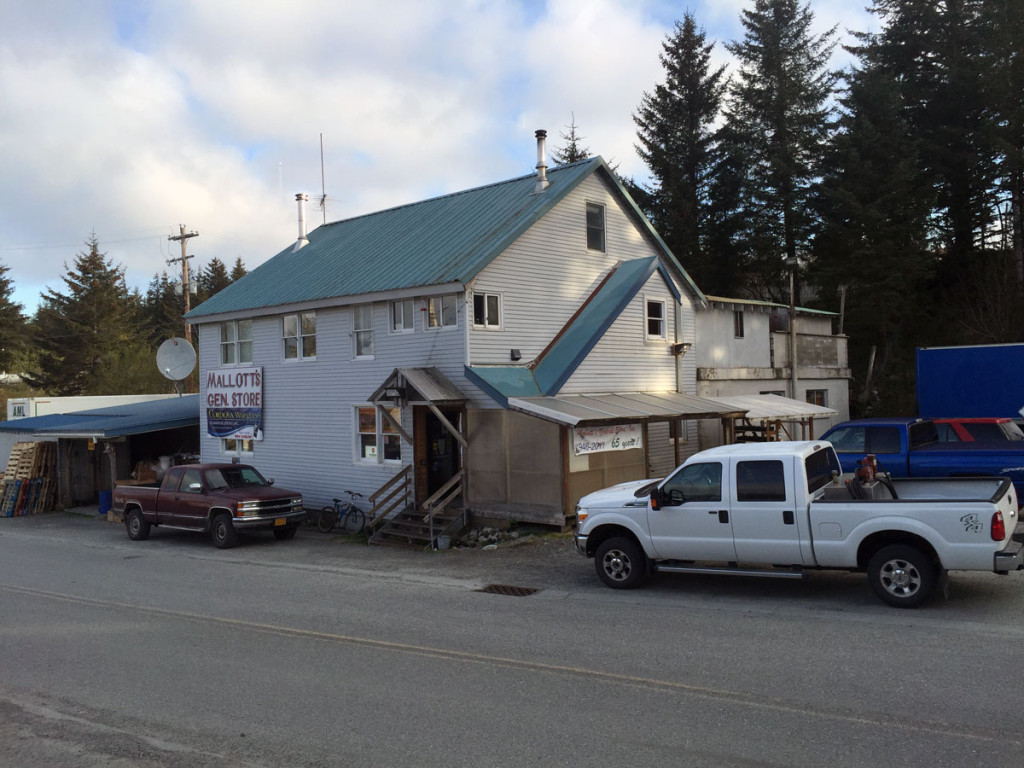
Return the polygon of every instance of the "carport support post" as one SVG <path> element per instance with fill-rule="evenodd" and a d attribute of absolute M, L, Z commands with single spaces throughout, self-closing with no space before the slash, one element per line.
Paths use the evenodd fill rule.
<path fill-rule="evenodd" d="M 112 494 L 115 487 L 117 478 L 117 443 L 110 441 L 105 441 L 103 454 L 107 457 L 109 463 L 110 481 L 110 489 Z"/>

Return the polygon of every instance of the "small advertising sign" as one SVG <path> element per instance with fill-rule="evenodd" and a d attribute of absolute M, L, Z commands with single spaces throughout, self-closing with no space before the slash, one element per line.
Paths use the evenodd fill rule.
<path fill-rule="evenodd" d="M 638 424 L 619 425 L 579 428 L 573 428 L 573 442 L 575 455 L 643 448 L 642 427 Z"/>
<path fill-rule="evenodd" d="M 262 417 L 262 367 L 226 368 L 211 371 L 207 373 L 205 401 L 208 434 L 215 437 L 235 439 L 263 440 Z"/>

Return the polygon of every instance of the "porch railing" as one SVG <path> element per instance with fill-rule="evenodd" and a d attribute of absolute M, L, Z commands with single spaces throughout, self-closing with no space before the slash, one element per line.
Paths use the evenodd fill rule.
<path fill-rule="evenodd" d="M 423 502 L 423 508 L 426 513 L 423 518 L 424 522 L 429 524 L 430 544 L 434 544 L 434 516 L 441 512 L 456 498 L 463 493 L 463 484 L 464 470 L 460 470 L 431 496 Z"/>
<path fill-rule="evenodd" d="M 409 505 L 412 469 L 411 465 L 406 465 L 403 469 L 379 488 L 367 497 L 373 505 L 368 514 L 366 529 L 370 531 L 380 522 L 388 517 L 391 512 L 397 509 L 404 509 Z"/>

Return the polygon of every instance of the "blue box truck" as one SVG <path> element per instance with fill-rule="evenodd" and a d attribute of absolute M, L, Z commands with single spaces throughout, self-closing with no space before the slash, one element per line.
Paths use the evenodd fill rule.
<path fill-rule="evenodd" d="M 1024 343 L 945 347 L 924 347 L 916 349 L 916 386 L 918 415 L 925 418 L 982 417 L 1006 417 L 1018 420 L 1022 418 L 1021 410 L 1024 406 Z"/>

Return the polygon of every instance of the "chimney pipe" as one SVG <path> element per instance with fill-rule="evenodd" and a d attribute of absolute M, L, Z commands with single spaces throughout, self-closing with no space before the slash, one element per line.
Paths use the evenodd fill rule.
<path fill-rule="evenodd" d="M 537 130 L 535 134 L 537 141 L 537 165 L 536 163 L 537 177 L 534 192 L 536 194 L 541 192 L 551 184 L 546 177 L 546 171 L 547 167 L 546 160 L 546 151 L 545 147 L 546 139 L 546 130 Z"/>
<path fill-rule="evenodd" d="M 306 203 L 308 200 L 308 195 L 304 193 L 300 193 L 295 196 L 298 207 L 298 239 L 293 249 L 293 252 L 297 251 L 308 244 L 306 225 Z"/>

